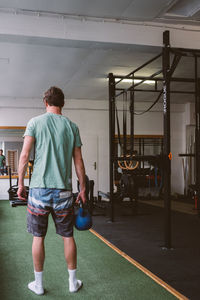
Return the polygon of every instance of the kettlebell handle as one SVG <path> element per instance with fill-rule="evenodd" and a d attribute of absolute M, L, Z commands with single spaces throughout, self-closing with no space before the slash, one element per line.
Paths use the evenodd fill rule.
<path fill-rule="evenodd" d="M 80 208 L 83 208 L 83 204 L 82 200 L 79 200 L 79 204 Z"/>
<path fill-rule="evenodd" d="M 81 199 L 78 201 L 79 207 L 83 208 L 84 206 L 85 205 L 88 203 L 88 198 L 86 196 L 86 203 L 84 204 L 82 200 Z"/>

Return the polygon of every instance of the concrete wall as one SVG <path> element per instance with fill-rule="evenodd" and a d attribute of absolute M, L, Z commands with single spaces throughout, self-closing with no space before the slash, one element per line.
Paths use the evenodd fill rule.
<path fill-rule="evenodd" d="M 72 120 L 78 124 L 82 136 L 98 136 L 98 168 L 97 185 L 99 190 L 108 191 L 109 189 L 109 128 L 108 105 L 108 101 L 70 100 L 66 104 L 63 114 L 67 116 Z M 185 126 L 186 122 L 185 109 L 185 105 L 174 105 L 171 106 L 171 147 L 173 156 L 172 163 L 172 193 L 183 193 L 184 186 L 182 164 L 181 160 L 178 156 L 178 154 L 185 151 Z M 29 119 L 44 112 L 44 109 L 41 104 L 41 100 L 37 99 L 32 99 L 31 103 L 26 99 L 10 99 L 10 101 L 4 100 L 2 98 L 0 109 L 0 126 L 26 126 Z M 135 134 L 163 134 L 163 122 L 162 105 L 157 105 L 152 112 L 149 112 L 141 116 L 136 116 L 135 121 Z M 136 109 L 141 111 L 145 108 L 149 106 L 149 103 L 136 103 Z M 87 147 L 86 142 L 82 147 Z M 87 151 L 91 151 L 94 149 L 87 149 Z"/>

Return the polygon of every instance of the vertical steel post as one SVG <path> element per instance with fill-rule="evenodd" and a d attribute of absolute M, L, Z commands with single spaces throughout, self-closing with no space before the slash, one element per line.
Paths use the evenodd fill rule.
<path fill-rule="evenodd" d="M 11 168 L 12 167 L 8 166 L 8 171 L 9 177 L 10 189 L 12 186 L 12 173 Z M 11 200 L 11 196 L 9 192 L 9 200 Z"/>
<path fill-rule="evenodd" d="M 141 138 L 139 138 L 139 155 L 141 155 Z M 141 160 L 139 160 L 139 166 L 141 169 Z"/>
<path fill-rule="evenodd" d="M 123 156 L 126 157 L 127 153 L 127 98 L 128 92 L 124 92 L 123 95 Z"/>
<path fill-rule="evenodd" d="M 169 35 L 169 31 L 165 31 L 163 34 L 163 78 L 164 78 L 163 85 L 163 103 L 164 125 L 164 147 L 163 152 L 164 174 L 164 220 L 165 224 L 164 225 L 165 229 L 164 244 L 164 248 L 169 249 L 171 248 L 171 172 L 170 149 L 170 48 Z"/>
<path fill-rule="evenodd" d="M 195 130 L 195 184 L 197 196 L 197 206 L 199 217 L 200 215 L 200 78 L 198 78 L 198 58 L 199 57 L 195 56 L 195 117 L 196 121 Z"/>
<path fill-rule="evenodd" d="M 131 145 L 131 155 L 133 155 L 134 149 L 134 99 L 135 101 L 134 96 L 134 91 L 131 90 L 130 93 L 130 129 Z"/>
<path fill-rule="evenodd" d="M 114 185 L 114 159 L 115 153 L 114 149 L 115 135 L 115 81 L 114 77 L 112 73 L 109 73 L 109 159 L 110 179 L 109 183 L 110 187 L 110 221 L 113 222 L 114 220 L 114 201 L 113 197 Z"/>
<path fill-rule="evenodd" d="M 145 142 L 143 137 L 142 139 L 142 156 L 146 155 L 145 154 Z M 144 164 L 144 157 L 142 161 L 143 163 L 143 172 L 145 167 Z"/>

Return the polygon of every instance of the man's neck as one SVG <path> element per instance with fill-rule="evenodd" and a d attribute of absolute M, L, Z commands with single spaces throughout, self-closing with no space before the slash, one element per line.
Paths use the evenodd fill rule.
<path fill-rule="evenodd" d="M 61 108 L 56 106 L 48 106 L 47 108 L 46 106 L 46 111 L 50 113 L 52 113 L 62 115 Z"/>

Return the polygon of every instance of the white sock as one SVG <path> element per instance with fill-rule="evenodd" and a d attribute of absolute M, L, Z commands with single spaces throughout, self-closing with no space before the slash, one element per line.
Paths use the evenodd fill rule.
<path fill-rule="evenodd" d="M 35 284 L 38 286 L 42 287 L 43 285 L 43 271 L 41 272 L 36 272 L 34 269 L 35 279 Z"/>
<path fill-rule="evenodd" d="M 72 270 L 69 270 L 68 268 L 69 276 L 69 291 L 73 293 L 78 291 L 82 286 L 83 285 L 82 281 L 78 280 L 77 281 L 76 274 L 76 269 Z"/>
<path fill-rule="evenodd" d="M 72 270 L 68 269 L 69 274 L 69 278 L 70 282 L 74 284 L 75 286 L 77 282 L 76 273 L 76 269 Z"/>
<path fill-rule="evenodd" d="M 35 294 L 40 295 L 44 294 L 43 283 L 42 278 L 43 280 L 43 271 L 41 272 L 36 272 L 34 269 L 35 281 L 33 281 L 28 284 L 28 288 L 35 293 Z"/>

